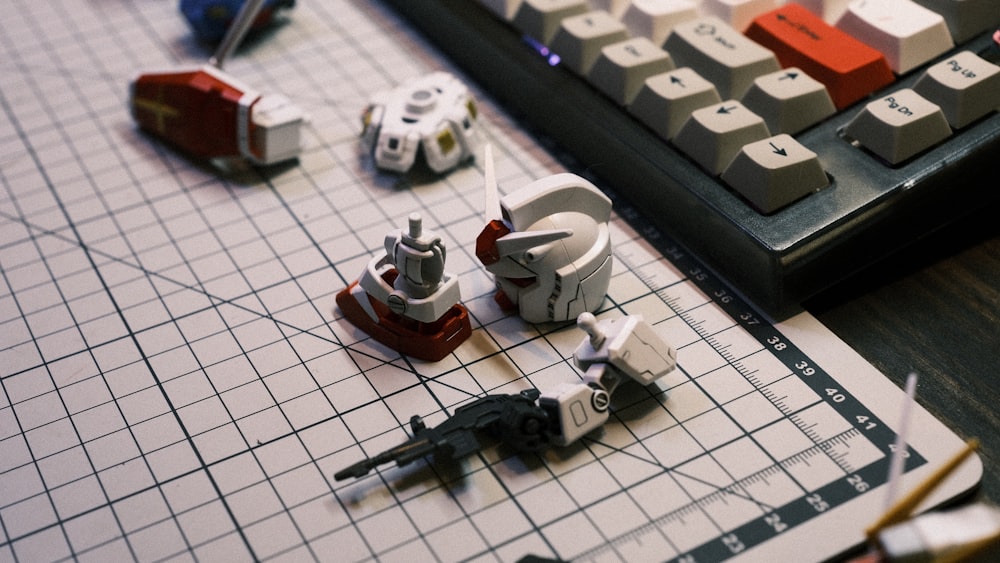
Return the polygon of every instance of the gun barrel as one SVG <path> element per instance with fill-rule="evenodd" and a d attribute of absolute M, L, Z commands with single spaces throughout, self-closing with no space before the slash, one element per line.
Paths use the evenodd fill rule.
<path fill-rule="evenodd" d="M 410 421 L 415 434 L 412 438 L 371 458 L 364 459 L 336 473 L 334 477 L 336 481 L 364 476 L 377 466 L 394 462 L 400 467 L 431 454 L 445 455 L 453 459 L 459 459 L 483 449 L 476 433 L 486 430 L 499 431 L 501 438 L 522 451 L 539 451 L 548 446 L 545 430 L 545 411 L 534 404 L 539 395 L 537 390 L 531 389 L 518 394 L 506 395 L 489 395 L 457 408 L 453 415 L 435 428 L 426 428 L 418 416 Z M 506 420 L 502 420 L 504 412 L 509 414 Z"/>
<path fill-rule="evenodd" d="M 350 478 L 359 478 L 369 473 L 374 466 L 370 458 L 367 458 L 335 473 L 334 478 L 337 481 L 341 481 Z"/>
<path fill-rule="evenodd" d="M 411 439 L 401 444 L 383 452 L 373 457 L 362 460 L 338 472 L 333 477 L 338 481 L 352 477 L 356 478 L 364 476 L 374 468 L 394 461 L 399 466 L 404 466 L 435 451 L 436 446 L 428 439 L 421 437 Z"/>

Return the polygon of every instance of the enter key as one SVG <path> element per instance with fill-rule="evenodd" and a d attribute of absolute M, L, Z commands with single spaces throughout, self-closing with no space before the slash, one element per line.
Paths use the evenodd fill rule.
<path fill-rule="evenodd" d="M 788 4 L 754 19 L 745 33 L 750 38 L 773 51 L 783 67 L 797 67 L 826 86 L 836 107 L 842 109 L 894 81 L 894 76 L 884 56 L 879 52 L 829 24 L 800 5 L 796 4 Z"/>

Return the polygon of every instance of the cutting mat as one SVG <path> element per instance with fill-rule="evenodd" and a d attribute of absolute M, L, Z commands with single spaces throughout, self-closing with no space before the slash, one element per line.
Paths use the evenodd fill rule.
<path fill-rule="evenodd" d="M 138 72 L 201 64 L 212 49 L 197 42 L 173 2 L 64 0 L 58 4 L 10 0 L 0 23 L 0 181 L 0 560 L 223 560 L 515 560 L 529 554 L 554 558 L 705 561 L 732 557 L 822 559 L 854 546 L 885 501 L 884 485 L 903 393 L 806 314 L 776 326 L 619 201 L 612 225 L 616 272 L 600 316 L 640 313 L 678 350 L 679 369 L 653 386 L 620 389 L 609 424 L 572 447 L 524 457 L 494 447 L 459 463 L 388 467 L 357 481 L 334 482 L 333 472 L 406 439 L 409 416 L 418 413 L 434 425 L 472 398 L 579 379 L 570 357 L 583 334 L 571 325 L 529 325 L 496 309 L 491 281 L 473 256 L 472 244 L 484 222 L 481 159 L 442 178 L 421 172 L 404 177 L 377 172 L 359 144 L 360 113 L 372 93 L 437 69 L 454 70 L 390 12 L 371 2 L 300 2 L 276 27 L 249 40 L 227 63 L 227 71 L 262 91 L 286 93 L 310 114 L 303 156 L 287 166 L 226 172 L 194 161 L 136 130 L 126 108 L 128 83 Z M 388 230 L 403 226 L 412 211 L 443 237 L 475 329 L 471 338 L 443 361 L 428 364 L 399 356 L 343 321 L 334 294 L 358 277 Z M 508 192 L 564 167 L 477 90 L 485 137 L 493 144 L 501 190 Z M 910 486 L 959 448 L 962 440 L 917 408 L 903 487 Z M 941 502 L 978 483 L 981 467 L 976 459 L 929 503 Z"/>

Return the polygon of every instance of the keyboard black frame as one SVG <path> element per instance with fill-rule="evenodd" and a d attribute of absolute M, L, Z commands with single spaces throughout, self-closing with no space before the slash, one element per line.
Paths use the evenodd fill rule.
<path fill-rule="evenodd" d="M 637 208 L 647 220 L 678 241 L 774 319 L 779 320 L 801 310 L 802 301 L 956 219 L 1000 197 L 996 171 L 1000 170 L 1000 113 L 996 112 L 952 135 L 948 140 L 895 167 L 842 139 L 839 132 L 868 100 L 912 85 L 924 69 L 916 69 L 879 92 L 795 137 L 818 154 L 832 181 L 831 186 L 767 216 L 755 211 L 748 203 L 567 68 L 548 64 L 511 26 L 473 0 L 386 0 L 491 96 L 521 119 L 565 148 L 584 167 Z M 985 52 L 991 39 L 985 34 L 956 48 Z"/>

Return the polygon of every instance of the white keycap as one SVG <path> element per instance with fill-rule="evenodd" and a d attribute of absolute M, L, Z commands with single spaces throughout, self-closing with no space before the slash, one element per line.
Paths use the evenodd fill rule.
<path fill-rule="evenodd" d="M 693 0 L 633 0 L 625 11 L 621 18 L 622 22 L 626 25 L 633 36 L 641 36 L 649 38 L 657 45 L 662 45 L 673 28 L 678 23 L 694 19 L 698 16 L 697 2 Z"/>
<path fill-rule="evenodd" d="M 522 3 L 522 0 L 479 0 L 479 3 L 494 13 L 501 18 L 507 21 L 511 21 Z"/>
<path fill-rule="evenodd" d="M 740 102 L 732 99 L 694 111 L 673 139 L 673 143 L 681 150 L 713 175 L 721 174 L 744 145 L 769 137 L 769 133 L 763 119 L 745 108 Z"/>
<path fill-rule="evenodd" d="M 814 14 L 818 16 L 830 25 L 834 25 L 846 10 L 848 5 L 853 0 L 796 0 L 796 3 L 800 4 Z"/>
<path fill-rule="evenodd" d="M 737 30 L 743 31 L 757 16 L 778 8 L 778 0 L 702 0 L 702 13 L 717 16 Z"/>
<path fill-rule="evenodd" d="M 624 25 L 605 11 L 599 10 L 565 18 L 551 44 L 551 50 L 560 56 L 563 64 L 575 72 L 585 76 L 599 56 L 602 48 L 607 45 L 629 39 Z"/>
<path fill-rule="evenodd" d="M 746 107 L 763 118 L 772 134 L 786 133 L 795 134 L 813 125 L 834 114 L 836 110 L 832 100 L 824 85 L 797 68 L 792 67 L 758 77 L 741 100 Z"/>
<path fill-rule="evenodd" d="M 1000 107 L 1000 68 L 969 51 L 963 51 L 945 59 L 928 68 L 913 87 L 915 91 L 928 100 L 940 106 L 950 125 L 957 130 L 992 112 Z"/>
<path fill-rule="evenodd" d="M 636 37 L 625 41 L 605 46 L 588 75 L 589 82 L 621 105 L 627 105 L 632 101 L 642 87 L 645 79 L 651 76 L 672 70 L 674 65 L 668 53 L 644 37 Z"/>
<path fill-rule="evenodd" d="M 594 9 L 607 11 L 610 14 L 617 19 L 620 19 L 624 12 L 630 4 L 630 0 L 590 0 L 590 4 Z"/>
<path fill-rule="evenodd" d="M 739 33 L 726 23 L 714 16 L 709 16 L 676 25 L 667 40 L 664 47 L 669 53 L 677 66 L 688 66 L 713 83 L 723 98 L 740 98 L 749 88 L 756 77 L 781 69 L 774 53 Z"/>
<path fill-rule="evenodd" d="M 953 39 L 957 43 L 963 43 L 979 33 L 1000 27 L 1000 4 L 995 0 L 914 0 L 919 4 L 941 15 L 945 19 Z"/>
<path fill-rule="evenodd" d="M 587 12 L 590 9 L 585 0 L 523 0 L 512 22 L 515 27 L 527 35 L 547 45 L 552 40 L 559 28 L 562 20 L 567 17 Z"/>
<path fill-rule="evenodd" d="M 695 110 L 718 103 L 722 101 L 714 86 L 689 68 L 685 67 L 647 78 L 642 88 L 629 108 L 630 112 L 665 139 L 672 139 Z"/>
<path fill-rule="evenodd" d="M 909 0 L 856 0 L 849 5 L 847 10 L 835 26 L 884 54 L 893 72 L 902 74 L 944 53 L 952 47 L 953 43 L 945 21 L 941 16 Z"/>
<path fill-rule="evenodd" d="M 910 89 L 902 89 L 867 104 L 846 127 L 845 136 L 856 141 L 891 164 L 897 164 L 931 147 L 949 136 L 952 132 L 940 108 Z"/>
<path fill-rule="evenodd" d="M 829 185 L 829 179 L 823 170 L 817 155 L 787 134 L 783 134 L 745 145 L 721 175 L 722 179 L 764 213 L 771 213 L 806 195 Z"/>

